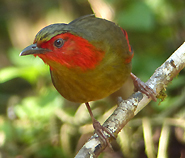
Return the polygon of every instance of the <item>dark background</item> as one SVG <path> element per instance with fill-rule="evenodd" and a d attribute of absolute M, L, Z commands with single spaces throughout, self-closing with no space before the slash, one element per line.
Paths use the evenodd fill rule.
<path fill-rule="evenodd" d="M 0 157 L 5 158 L 22 158 L 26 157 L 30 158 L 73 157 L 86 140 L 93 134 L 93 130 L 90 117 L 84 105 L 78 106 L 62 98 L 53 87 L 50 78 L 48 67 L 38 58 L 32 56 L 18 57 L 21 50 L 32 43 L 35 35 L 43 27 L 52 23 L 61 22 L 67 23 L 80 16 L 95 13 L 96 17 L 101 17 L 113 21 L 126 30 L 129 36 L 130 43 L 135 51 L 133 62 L 133 72 L 145 82 L 161 64 L 184 42 L 185 36 L 185 0 L 91 0 L 28 0 L 0 0 Z M 145 148 L 147 147 L 148 157 L 156 157 L 157 153 L 166 155 L 173 158 L 185 157 L 185 135 L 184 131 L 185 125 L 185 91 L 184 87 L 185 83 L 185 73 L 183 69 L 178 76 L 170 84 L 166 91 L 167 97 L 159 106 L 159 101 L 156 103 L 152 102 L 130 121 L 113 144 L 114 152 L 107 148 L 100 157 L 131 158 L 146 158 Z M 121 95 L 123 98 L 127 98 L 133 91 L 133 87 L 132 83 L 129 79 L 123 89 L 108 98 L 92 103 L 93 112 L 98 120 L 102 123 L 111 113 L 115 107 L 116 103 L 116 98 Z M 147 132 L 149 136 L 143 137 Z"/>

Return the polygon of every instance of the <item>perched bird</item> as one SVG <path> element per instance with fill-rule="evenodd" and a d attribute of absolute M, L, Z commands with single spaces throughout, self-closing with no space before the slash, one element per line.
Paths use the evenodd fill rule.
<path fill-rule="evenodd" d="M 94 117 L 88 102 L 98 100 L 106 97 L 121 88 L 124 83 L 131 74 L 136 89 L 141 91 L 155 100 L 155 97 L 152 90 L 131 73 L 131 61 L 134 54 L 129 43 L 127 32 L 114 23 L 104 19 L 97 18 L 93 15 L 86 15 L 75 20 L 67 24 L 62 23 L 52 24 L 40 30 L 37 34 L 32 45 L 25 48 L 20 54 L 20 56 L 32 54 L 41 58 L 50 67 L 50 71 L 53 84 L 59 93 L 65 98 L 73 102 L 85 103 L 92 119 L 94 128 L 98 135 L 108 143 L 102 130 L 114 137 L 114 135 L 108 130 L 100 125 L 100 124 Z"/>

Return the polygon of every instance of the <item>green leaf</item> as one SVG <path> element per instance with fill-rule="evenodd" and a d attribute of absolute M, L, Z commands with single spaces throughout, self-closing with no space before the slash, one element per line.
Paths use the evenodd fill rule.
<path fill-rule="evenodd" d="M 0 83 L 3 83 L 10 80 L 14 78 L 20 77 L 24 78 L 31 83 L 34 83 L 37 79 L 39 75 L 46 75 L 48 73 L 48 69 L 47 69 L 43 67 L 34 67 L 28 66 L 30 67 L 26 66 L 28 67 L 20 67 L 22 68 L 14 67 L 7 67 L 1 70 L 0 71 Z"/>
<path fill-rule="evenodd" d="M 19 69 L 18 69 L 15 67 L 9 67 L 2 69 L 0 72 L 0 83 L 2 83 L 12 79 L 18 77 L 20 73 Z"/>

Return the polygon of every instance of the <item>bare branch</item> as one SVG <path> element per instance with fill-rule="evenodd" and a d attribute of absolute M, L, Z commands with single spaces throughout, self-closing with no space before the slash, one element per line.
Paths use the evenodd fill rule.
<path fill-rule="evenodd" d="M 105 122 L 103 126 L 107 128 L 117 137 L 117 135 L 120 131 L 127 123 L 129 121 L 141 110 L 151 101 L 151 98 L 149 98 L 140 92 L 135 92 L 129 99 L 125 100 L 120 99 L 119 105 L 113 113 Z M 161 90 L 166 88 L 168 84 L 185 66 L 185 41 L 159 68 L 156 69 L 154 73 L 146 83 L 148 85 L 149 85 L 158 95 Z M 96 133 L 89 139 L 89 140 L 81 149 L 74 158 L 94 158 L 96 157 L 106 148 L 106 144 L 103 143 Z M 112 139 L 113 138 L 110 138 L 108 134 L 109 140 L 111 143 Z"/>

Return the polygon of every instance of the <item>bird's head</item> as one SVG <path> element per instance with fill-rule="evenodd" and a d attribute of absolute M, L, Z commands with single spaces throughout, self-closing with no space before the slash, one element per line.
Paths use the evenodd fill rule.
<path fill-rule="evenodd" d="M 79 68 L 82 70 L 93 69 L 102 59 L 104 55 L 103 51 L 97 48 L 86 39 L 80 36 L 76 30 L 81 28 L 78 28 L 74 27 L 73 23 L 79 22 L 77 21 L 73 21 L 72 23 L 66 24 L 62 23 L 54 24 L 47 26 L 38 32 L 36 36 L 35 37 L 33 44 L 25 48 L 20 54 L 20 56 L 28 55 L 32 54 L 32 55 L 40 57 L 41 59 L 53 69 L 57 68 L 59 64 L 63 66 L 65 66 L 69 68 Z M 82 33 L 84 31 L 78 31 Z"/>

